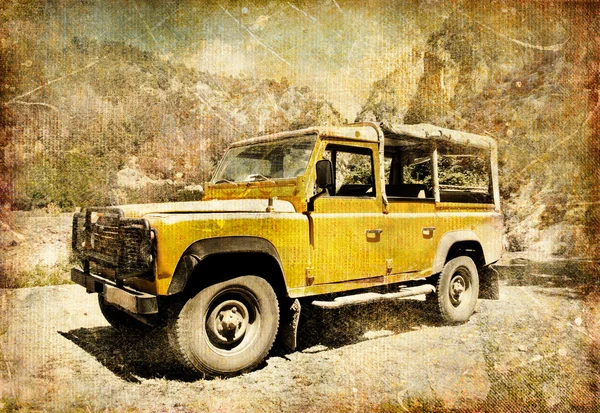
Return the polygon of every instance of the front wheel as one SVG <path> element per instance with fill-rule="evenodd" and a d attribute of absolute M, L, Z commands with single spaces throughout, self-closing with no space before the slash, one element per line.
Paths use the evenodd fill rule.
<path fill-rule="evenodd" d="M 445 264 L 439 277 L 437 285 L 437 294 L 439 311 L 443 319 L 449 323 L 459 323 L 468 321 L 474 311 L 479 292 L 479 281 L 477 269 L 475 264 L 471 258 L 466 256 L 460 256 L 449 261 Z"/>
<path fill-rule="evenodd" d="M 104 317 L 112 327 L 122 332 L 130 334 L 146 334 L 154 330 L 156 327 L 149 323 L 145 323 L 135 318 L 126 312 L 106 302 L 102 294 L 98 294 L 99 307 Z"/>
<path fill-rule="evenodd" d="M 253 369 L 266 357 L 274 342 L 277 333 L 279 321 L 279 309 L 276 295 L 270 284 L 262 278 L 249 275 L 235 278 L 215 284 L 203 289 L 187 302 L 169 327 L 169 342 L 182 362 L 190 369 L 211 376 L 229 376 Z"/>

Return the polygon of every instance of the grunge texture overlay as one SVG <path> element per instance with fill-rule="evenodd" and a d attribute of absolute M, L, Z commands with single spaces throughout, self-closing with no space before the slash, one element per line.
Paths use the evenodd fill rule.
<path fill-rule="evenodd" d="M 0 386 L 0 411 L 301 411 L 598 411 L 600 336 L 598 272 L 600 216 L 600 8 L 597 2 L 324 0 L 302 1 L 6 0 L 0 7 Z M 189 382 L 170 367 L 168 356 L 149 342 L 119 336 L 100 318 L 94 298 L 68 285 L 70 215 L 77 207 L 194 199 L 229 143 L 256 135 L 323 124 L 338 125 L 358 121 L 434 124 L 493 137 L 499 144 L 501 192 L 506 227 L 502 301 L 483 302 L 470 324 L 449 328 L 430 323 L 418 303 L 386 305 L 322 314 L 327 331 L 317 331 L 308 323 L 303 350 L 284 357 L 272 356 L 264 369 L 235 379 Z"/>

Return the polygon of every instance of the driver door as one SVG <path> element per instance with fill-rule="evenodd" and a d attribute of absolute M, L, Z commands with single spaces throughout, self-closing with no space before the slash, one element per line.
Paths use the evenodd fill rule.
<path fill-rule="evenodd" d="M 378 157 L 377 144 L 348 144 L 340 145 L 331 143 L 326 146 L 324 157 L 332 162 L 334 175 L 334 186 L 326 194 L 315 201 L 314 212 L 310 213 L 313 222 L 314 240 L 313 268 L 314 284 L 334 283 L 364 279 L 385 275 L 386 267 L 384 244 L 382 241 L 384 220 L 381 193 L 378 176 Z"/>

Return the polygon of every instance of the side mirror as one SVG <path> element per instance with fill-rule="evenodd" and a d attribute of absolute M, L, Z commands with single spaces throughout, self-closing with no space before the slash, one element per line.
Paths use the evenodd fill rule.
<path fill-rule="evenodd" d="M 333 186 L 333 169 L 332 164 L 330 160 L 319 160 L 316 164 L 317 186 L 321 189 L 325 189 L 329 188 Z"/>

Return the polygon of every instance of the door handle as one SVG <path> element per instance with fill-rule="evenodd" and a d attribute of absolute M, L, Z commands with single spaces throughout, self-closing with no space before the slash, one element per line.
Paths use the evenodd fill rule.
<path fill-rule="evenodd" d="M 381 234 L 384 231 L 381 229 L 370 229 L 365 231 L 365 234 L 368 235 L 372 234 L 377 236 Z"/>
<path fill-rule="evenodd" d="M 423 227 L 422 230 L 422 234 L 424 238 L 428 239 L 433 237 L 434 232 L 436 228 L 434 227 Z"/>

